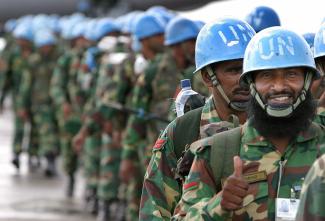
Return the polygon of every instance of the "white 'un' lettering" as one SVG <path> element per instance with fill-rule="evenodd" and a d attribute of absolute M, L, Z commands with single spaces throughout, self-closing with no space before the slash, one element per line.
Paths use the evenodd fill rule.
<path fill-rule="evenodd" d="M 268 44 L 268 48 L 265 43 L 266 42 L 259 42 L 259 52 L 260 56 L 263 60 L 267 60 L 271 59 L 274 55 L 281 56 L 288 54 L 295 55 L 295 53 L 292 39 L 290 36 L 284 37 L 280 37 L 280 36 L 276 38 L 269 38 L 267 44 Z"/>

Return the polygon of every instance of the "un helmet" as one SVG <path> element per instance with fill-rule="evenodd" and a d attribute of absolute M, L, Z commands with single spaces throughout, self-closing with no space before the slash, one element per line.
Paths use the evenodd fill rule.
<path fill-rule="evenodd" d="M 199 72 L 204 68 L 208 73 L 211 79 L 213 84 L 218 90 L 224 99 L 232 109 L 239 111 L 245 111 L 246 107 L 236 105 L 230 101 L 212 70 L 210 66 L 212 64 L 218 62 L 230 60 L 243 59 L 245 50 L 248 44 L 251 39 L 255 34 L 254 30 L 249 24 L 244 21 L 238 19 L 232 18 L 224 18 L 218 20 L 214 22 L 205 24 L 198 34 L 196 42 L 195 55 L 195 60 L 196 68 L 195 72 Z"/>
<path fill-rule="evenodd" d="M 165 28 L 166 24 L 162 19 L 160 16 L 156 16 L 151 14 L 144 13 L 138 17 L 135 25 L 133 34 L 134 34 L 137 39 L 141 40 L 155 35 L 162 34 L 165 32 Z"/>
<path fill-rule="evenodd" d="M 166 28 L 165 35 L 165 40 L 164 45 L 168 46 L 176 44 L 183 42 L 187 40 L 194 39 L 196 38 L 199 32 L 201 27 L 194 21 L 181 17 L 176 17 L 169 22 Z"/>
<path fill-rule="evenodd" d="M 257 101 L 262 108 L 266 111 L 268 115 L 275 117 L 284 117 L 289 116 L 306 97 L 307 91 L 308 91 L 313 78 L 319 76 L 312 53 L 309 46 L 302 36 L 290 30 L 280 27 L 272 27 L 264 30 L 255 35 L 249 43 L 245 52 L 243 68 L 243 72 L 240 79 L 240 83 L 243 84 L 249 85 L 251 94 Z M 252 75 L 255 71 L 282 68 L 289 68 L 291 67 L 305 67 L 307 71 L 305 78 L 304 86 L 296 102 L 289 107 L 281 108 L 274 108 L 264 104 L 260 96 L 256 90 Z"/>
<path fill-rule="evenodd" d="M 38 30 L 40 31 L 36 32 L 34 39 L 34 43 L 37 48 L 42 47 L 48 45 L 55 45 L 57 42 L 57 40 L 55 36 L 51 30 L 47 29 L 42 29 L 44 30 Z"/>
<path fill-rule="evenodd" d="M 246 21 L 253 27 L 256 32 L 258 32 L 266 28 L 275 26 L 279 26 L 281 25 L 279 17 L 275 10 L 269 7 L 265 6 L 258 6 L 250 13 L 246 16 Z"/>

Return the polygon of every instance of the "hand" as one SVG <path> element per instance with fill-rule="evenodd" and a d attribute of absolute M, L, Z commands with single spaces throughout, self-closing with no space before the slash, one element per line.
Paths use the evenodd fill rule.
<path fill-rule="evenodd" d="M 70 104 L 68 103 L 64 103 L 63 106 L 63 114 L 65 119 L 67 119 L 70 115 L 72 112 L 72 108 Z"/>
<path fill-rule="evenodd" d="M 17 113 L 18 116 L 25 121 L 28 121 L 29 117 L 29 115 L 27 111 L 25 110 L 19 110 Z"/>
<path fill-rule="evenodd" d="M 132 179 L 133 178 L 137 176 L 136 173 L 136 168 L 135 164 L 132 160 L 128 160 L 122 160 L 120 166 L 119 176 L 122 182 L 128 184 Z"/>
<path fill-rule="evenodd" d="M 85 140 L 85 135 L 84 137 L 82 133 L 78 133 L 78 134 L 74 136 L 72 142 L 73 148 L 76 153 L 80 153 L 84 144 Z"/>
<path fill-rule="evenodd" d="M 239 156 L 235 156 L 234 159 L 234 172 L 230 177 L 229 176 L 225 182 L 225 186 L 223 188 L 221 195 L 222 199 L 220 204 L 223 209 L 230 211 L 238 210 L 238 209 L 242 208 L 243 200 L 244 198 L 247 194 L 249 185 L 242 175 L 243 167 L 243 163 Z"/>

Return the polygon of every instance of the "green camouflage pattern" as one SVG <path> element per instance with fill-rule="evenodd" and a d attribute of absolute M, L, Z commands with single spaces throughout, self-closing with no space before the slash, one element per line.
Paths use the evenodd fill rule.
<path fill-rule="evenodd" d="M 3 80 L 1 89 L 0 106 L 2 107 L 5 98 L 11 91 L 12 97 L 12 102 L 14 114 L 14 126 L 13 145 L 12 145 L 14 153 L 19 154 L 22 150 L 22 144 L 25 132 L 24 129 L 25 123 L 23 119 L 17 114 L 19 111 L 19 104 L 18 100 L 20 87 L 22 78 L 22 74 L 28 67 L 28 58 L 23 56 L 21 51 L 18 47 L 14 47 L 10 53 L 4 58 L 8 60 L 5 61 L 6 65 L 3 73 L 2 80 Z M 37 139 L 34 135 L 33 123 L 30 118 L 31 131 L 29 137 L 28 152 L 32 155 L 36 155 L 38 147 L 38 143 Z"/>
<path fill-rule="evenodd" d="M 51 82 L 50 91 L 50 95 L 52 99 L 53 103 L 55 107 L 56 115 L 59 127 L 60 143 L 61 151 L 63 155 L 63 162 L 65 173 L 70 175 L 75 173 L 78 166 L 78 158 L 75 152 L 72 147 L 72 139 L 74 135 L 78 132 L 81 125 L 79 108 L 77 104 L 80 103 L 71 103 L 79 99 L 70 97 L 76 95 L 70 92 L 76 91 L 77 84 L 76 83 L 75 76 L 79 68 L 80 58 L 82 54 L 82 50 L 74 48 L 70 49 L 66 50 L 66 52 L 58 58 L 57 64 L 53 72 L 53 76 Z M 74 107 L 72 113 L 68 116 L 64 116 L 63 109 L 63 104 L 69 104 Z"/>
<path fill-rule="evenodd" d="M 175 129 L 177 122 L 177 118 L 172 122 L 170 123 L 162 134 L 161 134 L 153 148 L 151 160 L 147 169 L 144 180 L 140 208 L 140 220 L 169 220 L 180 197 L 182 192 L 180 183 L 175 178 L 175 170 L 177 165 L 177 161 L 180 156 L 176 156 L 173 141 L 174 137 Z M 200 139 L 209 136 L 203 128 L 207 128 L 207 125 L 221 122 L 214 105 L 213 99 L 211 96 L 207 101 L 202 111 L 200 123 Z M 190 128 L 187 132 L 191 132 Z"/>
<path fill-rule="evenodd" d="M 317 114 L 314 120 L 314 122 L 322 125 L 325 126 L 325 108 L 323 107 L 318 107 L 317 112 Z"/>
<path fill-rule="evenodd" d="M 301 193 L 300 198 L 300 202 L 296 218 L 296 221 L 320 221 L 325 220 L 325 212 L 324 208 L 325 202 L 325 185 L 324 181 L 325 175 L 325 155 L 323 155 L 315 161 L 308 173 L 303 184 Z"/>
<path fill-rule="evenodd" d="M 215 147 L 208 142 L 197 149 L 195 153 L 195 158 L 188 176 L 183 186 L 183 194 L 180 202 L 175 210 L 175 214 L 173 220 L 244 220 L 275 220 L 275 199 L 277 195 L 277 185 L 279 177 L 279 163 L 281 159 L 285 161 L 284 171 L 279 192 L 279 198 L 291 198 L 291 189 L 295 186 L 301 186 L 304 179 L 311 165 L 321 154 L 322 149 L 325 145 L 325 137 L 324 128 L 317 125 L 318 129 L 311 127 L 302 132 L 294 139 L 290 143 L 283 154 L 277 151 L 273 145 L 266 139 L 257 132 L 248 122 L 243 126 L 241 138 L 240 157 L 244 161 L 243 175 L 254 172 L 266 172 L 267 178 L 261 181 L 249 184 L 249 193 L 244 199 L 243 208 L 233 212 L 229 212 L 222 209 L 220 205 L 221 200 L 220 193 L 221 190 L 216 188 L 221 182 L 221 180 L 215 180 L 210 162 L 210 157 L 211 148 Z M 226 163 L 233 164 L 233 162 L 225 162 Z"/>
<path fill-rule="evenodd" d="M 39 140 L 39 148 L 40 155 L 46 156 L 51 155 L 57 155 L 59 152 L 59 143 L 57 138 L 58 134 L 57 123 L 53 106 L 49 91 L 51 78 L 52 78 L 52 71 L 56 64 L 57 54 L 55 50 L 51 54 L 45 57 L 38 53 L 34 53 L 29 57 L 28 62 L 29 66 L 23 71 L 21 84 L 18 99 L 18 108 L 30 113 L 32 118 L 34 129 Z"/>

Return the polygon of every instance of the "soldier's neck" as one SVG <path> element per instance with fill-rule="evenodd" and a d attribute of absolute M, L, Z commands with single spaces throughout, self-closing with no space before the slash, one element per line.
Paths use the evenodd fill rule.
<path fill-rule="evenodd" d="M 277 137 L 267 137 L 267 138 L 275 147 L 282 155 L 285 151 L 290 142 L 291 138 L 289 137 L 285 137 L 281 138 Z"/>
<path fill-rule="evenodd" d="M 241 125 L 245 123 L 247 119 L 247 113 L 244 111 L 234 111 L 233 109 L 229 108 L 228 104 L 222 99 L 218 99 L 218 98 L 214 96 L 214 100 L 215 108 L 218 114 L 219 118 L 223 121 L 228 121 L 230 116 L 232 115 L 236 115 L 238 118 Z"/>

